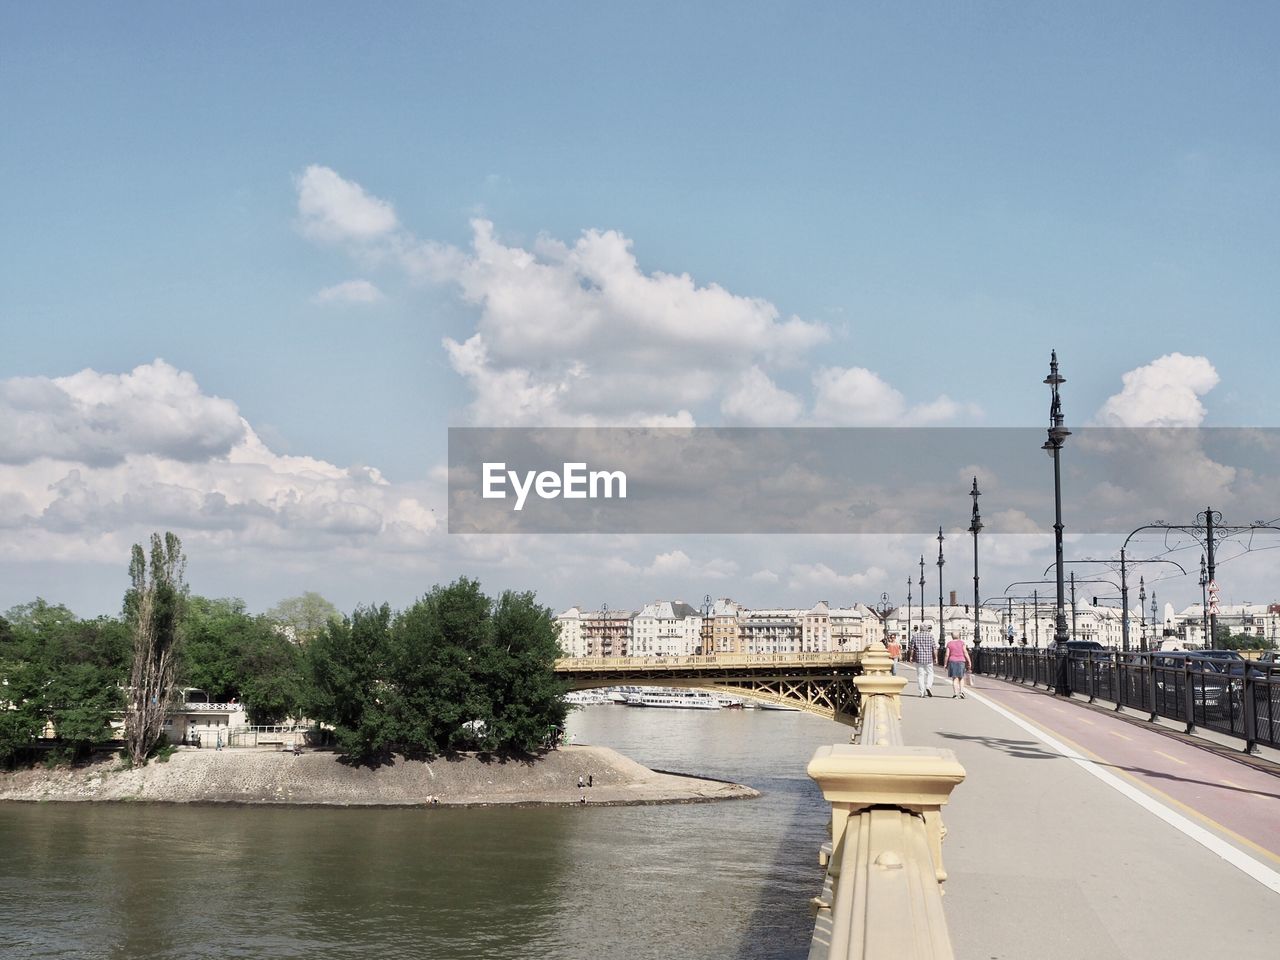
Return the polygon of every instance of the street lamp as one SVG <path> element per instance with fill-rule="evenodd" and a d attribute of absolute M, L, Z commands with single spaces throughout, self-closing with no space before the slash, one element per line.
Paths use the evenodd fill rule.
<path fill-rule="evenodd" d="M 970 527 L 968 528 L 973 538 L 974 576 L 974 647 L 979 647 L 981 643 L 980 634 L 980 616 L 978 552 L 978 534 L 983 528 L 978 505 L 978 499 L 981 495 L 975 475 L 970 495 L 973 501 Z"/>
<path fill-rule="evenodd" d="M 922 554 L 919 561 L 920 575 L 919 579 L 921 614 L 921 630 L 925 625 L 925 587 L 926 583 L 924 570 L 925 566 L 925 561 Z"/>
<path fill-rule="evenodd" d="M 1208 579 L 1206 557 L 1202 552 L 1200 565 L 1201 569 L 1199 583 L 1202 588 L 1202 649 L 1210 649 L 1209 636 L 1209 622 L 1207 590 Z"/>
<path fill-rule="evenodd" d="M 913 582 L 911 576 L 907 576 L 908 594 L 908 622 L 906 628 L 905 638 L 909 642 L 911 634 L 912 616 Z"/>
<path fill-rule="evenodd" d="M 944 562 L 943 549 L 944 535 L 940 525 L 937 538 L 939 545 L 939 549 L 937 563 L 939 579 L 938 583 L 939 629 L 939 636 L 938 643 L 941 648 L 945 643 L 944 613 L 943 604 L 943 570 Z"/>
<path fill-rule="evenodd" d="M 1145 607 L 1146 595 L 1144 577 L 1140 576 L 1139 605 L 1141 632 L 1141 648 L 1143 652 L 1147 652 L 1148 648 L 1147 643 L 1146 626 Z"/>
<path fill-rule="evenodd" d="M 1066 381 L 1060 374 L 1055 350 L 1051 352 L 1050 372 L 1043 382 L 1051 387 L 1050 423 L 1047 438 L 1042 448 L 1052 456 L 1054 467 L 1055 514 L 1055 554 L 1057 567 L 1056 588 L 1055 644 L 1057 648 L 1058 674 L 1055 692 L 1060 695 L 1068 695 L 1066 646 L 1068 634 L 1064 605 L 1063 538 L 1060 451 L 1070 432 L 1065 426 L 1058 387 Z"/>
<path fill-rule="evenodd" d="M 887 648 L 888 642 L 888 619 L 889 615 L 892 610 L 892 606 L 887 592 L 882 592 L 880 600 L 877 607 L 877 612 L 882 624 L 882 630 L 883 636 L 882 641 Z"/>

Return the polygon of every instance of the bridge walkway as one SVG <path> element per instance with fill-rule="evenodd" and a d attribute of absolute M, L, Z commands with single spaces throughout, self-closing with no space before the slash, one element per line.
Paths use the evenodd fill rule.
<path fill-rule="evenodd" d="M 912 668 L 902 707 L 906 742 L 953 749 L 968 775 L 943 812 L 949 835 L 944 848 L 948 874 L 945 907 L 957 958 L 1013 960 L 1091 957 L 1120 960 L 1167 960 L 1172 957 L 1271 955 L 1280 937 L 1280 777 L 1075 702 L 1062 702 L 1044 692 L 979 676 L 964 700 L 950 699 L 950 682 L 939 677 L 931 699 L 917 699 Z"/>

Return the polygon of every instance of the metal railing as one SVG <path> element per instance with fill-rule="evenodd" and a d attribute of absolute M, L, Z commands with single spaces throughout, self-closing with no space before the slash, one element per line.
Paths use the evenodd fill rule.
<path fill-rule="evenodd" d="M 855 680 L 861 699 L 858 743 L 819 747 L 807 769 L 832 807 L 831 842 L 823 845 L 819 860 L 827 869 L 821 895 L 813 900 L 816 922 L 808 960 L 883 960 L 947 960 L 954 957 L 943 909 L 941 883 L 947 878 L 942 859 L 943 830 L 940 811 L 965 773 L 951 750 L 905 747 L 902 734 L 900 693 L 907 679 L 889 675 L 892 661 L 882 645 L 875 644 L 863 659 L 864 673 Z"/>
<path fill-rule="evenodd" d="M 1075 650 L 1067 652 L 1068 687 L 1071 693 L 1089 698 L 1089 702 L 1104 701 L 1145 712 L 1151 721 L 1162 718 L 1184 723 L 1187 734 L 1201 728 L 1244 740 L 1244 752 L 1252 752 L 1257 743 L 1280 749 L 1280 671 L 1271 665 L 1250 661 L 1230 661 L 1166 652 L 1125 653 L 1117 651 Z M 982 648 L 973 651 L 975 672 L 1015 682 L 1051 687 L 1056 681 L 1057 658 L 1053 649 Z"/>

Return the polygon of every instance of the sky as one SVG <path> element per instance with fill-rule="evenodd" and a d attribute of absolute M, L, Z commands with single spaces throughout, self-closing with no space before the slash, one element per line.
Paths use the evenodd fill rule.
<path fill-rule="evenodd" d="M 658 598 L 732 597 L 756 606 L 900 597 L 916 556 L 936 545 L 907 537 L 462 537 L 445 532 L 444 461 L 448 425 L 1041 425 L 1049 350 L 1060 352 L 1068 424 L 1280 426 L 1280 397 L 1273 388 L 1280 272 L 1280 120 L 1275 109 L 1280 14 L 1272 4 L 754 3 L 310 4 L 9 4 L 0 22 L 0 610 L 40 594 L 87 615 L 119 609 L 130 544 L 161 528 L 184 536 L 192 589 L 266 608 L 282 597 L 317 589 L 343 608 L 385 600 L 399 607 L 436 583 L 471 574 L 493 589 L 534 589 L 547 604 L 630 607 Z M 989 538 L 990 582 L 1018 581 L 1053 557 L 1046 537 Z M 1223 599 L 1280 600 L 1265 551 L 1223 569 Z M 958 477 L 954 529 L 967 526 L 967 482 Z M 1199 599 L 1194 578 L 1167 583 L 1170 599 Z M 1119 544 L 1071 542 L 1070 551 L 1110 556 Z"/>

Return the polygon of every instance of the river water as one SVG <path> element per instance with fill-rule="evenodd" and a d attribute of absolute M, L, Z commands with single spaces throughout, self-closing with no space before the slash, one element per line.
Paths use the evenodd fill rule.
<path fill-rule="evenodd" d="M 578 742 L 609 746 L 653 768 L 733 780 L 761 790 L 760 799 L 706 804 L 614 807 L 365 810 L 104 804 L 0 804 L 0 958 L 309 958 L 361 958 L 615 960 L 806 957 L 812 924 L 807 901 L 820 890 L 819 847 L 826 837 L 827 806 L 803 770 L 816 745 L 847 739 L 847 728 L 801 713 L 765 711 L 692 711 L 590 706 L 572 713 L 568 729 Z"/>

